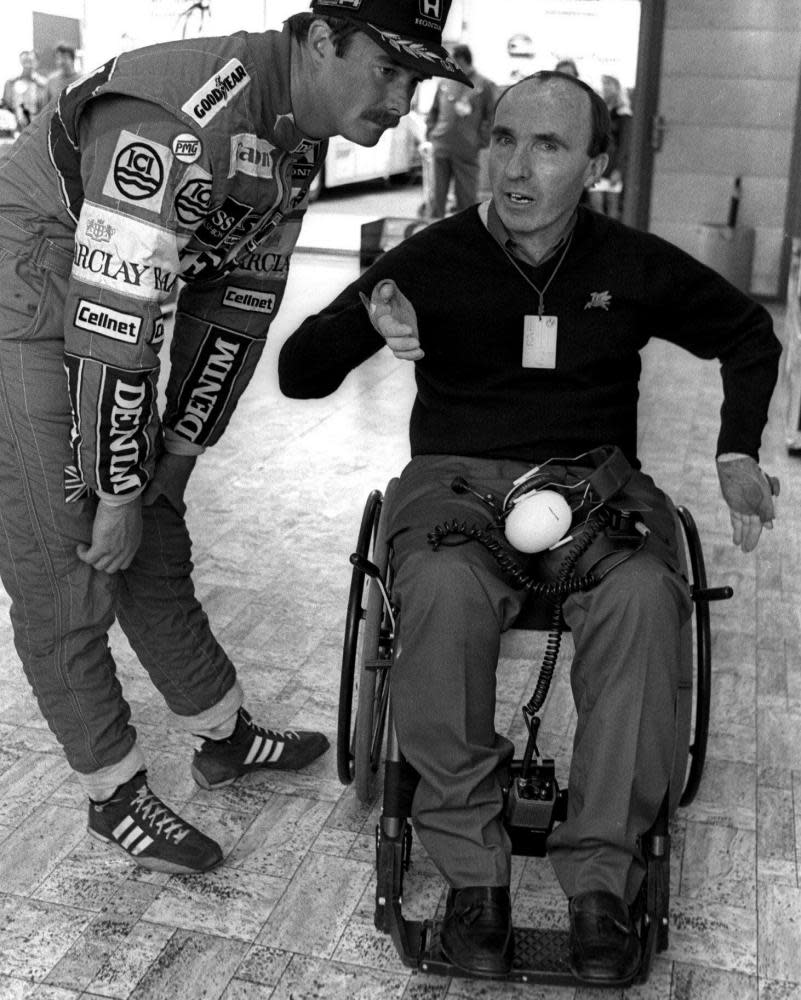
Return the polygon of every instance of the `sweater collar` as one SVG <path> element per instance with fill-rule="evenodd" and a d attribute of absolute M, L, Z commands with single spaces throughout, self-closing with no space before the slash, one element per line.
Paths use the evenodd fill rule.
<path fill-rule="evenodd" d="M 574 212 L 573 216 L 567 228 L 560 238 L 535 265 L 530 260 L 520 252 L 519 248 L 503 224 L 492 200 L 479 205 L 479 215 L 488 232 L 502 248 L 516 258 L 529 266 L 540 267 L 563 249 L 574 230 L 578 213 Z"/>

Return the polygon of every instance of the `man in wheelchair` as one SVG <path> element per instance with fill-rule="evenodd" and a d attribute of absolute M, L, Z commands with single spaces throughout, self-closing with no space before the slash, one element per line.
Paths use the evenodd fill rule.
<path fill-rule="evenodd" d="M 630 983 L 641 959 L 629 909 L 644 874 L 637 841 L 652 825 L 669 783 L 675 738 L 673 715 L 679 669 L 679 632 L 691 609 L 687 584 L 680 572 L 673 513 L 666 496 L 641 469 L 636 453 L 639 352 L 651 336 L 667 339 L 703 359 L 720 359 L 724 396 L 716 460 L 721 489 L 730 510 L 734 543 L 747 552 L 757 544 L 763 524 L 771 528 L 778 483 L 761 472 L 757 458 L 781 352 L 766 311 L 711 270 L 667 242 L 578 206 L 582 192 L 601 177 L 607 160 L 609 116 L 602 100 L 580 80 L 545 71 L 512 86 L 497 104 L 490 151 L 491 201 L 428 228 L 387 253 L 318 315 L 308 318 L 283 347 L 278 365 L 282 389 L 289 397 L 319 397 L 335 390 L 347 373 L 387 343 L 398 357 L 415 361 L 417 388 L 410 428 L 412 459 L 403 472 L 387 517 L 394 554 L 394 597 L 400 612 L 391 700 L 401 751 L 420 775 L 411 811 L 416 833 L 450 887 L 442 931 L 442 950 L 453 964 L 472 974 L 501 977 L 511 968 L 510 841 L 502 820 L 502 771 L 512 755 L 511 743 L 494 730 L 495 676 L 501 634 L 517 617 L 527 595 L 485 544 L 448 544 L 447 530 L 487 524 L 489 507 L 497 513 L 516 481 L 535 466 L 541 490 L 568 481 L 566 527 L 575 535 L 587 522 L 587 500 L 601 499 L 593 456 L 615 456 L 611 504 L 634 526 L 642 541 L 605 565 L 595 586 L 567 595 L 561 608 L 576 645 L 570 678 L 578 716 L 569 781 L 568 815 L 548 839 L 549 856 L 569 902 L 571 969 L 580 980 L 601 985 Z M 539 555 L 521 556 L 527 573 L 559 574 L 560 548 Z M 490 529 L 503 541 L 503 510 Z"/>

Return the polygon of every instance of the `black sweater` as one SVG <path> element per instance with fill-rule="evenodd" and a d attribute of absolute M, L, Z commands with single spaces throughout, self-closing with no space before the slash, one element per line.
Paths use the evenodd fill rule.
<path fill-rule="evenodd" d="M 411 454 L 448 454 L 510 458 L 533 462 L 556 456 L 572 456 L 601 445 L 617 444 L 635 465 L 641 349 L 651 337 L 662 337 L 705 359 L 720 358 L 724 392 L 717 452 L 742 452 L 757 458 L 781 351 L 767 311 L 694 258 L 654 235 L 643 233 L 581 208 L 570 248 L 545 295 L 545 314 L 559 317 L 556 370 L 523 368 L 521 364 L 524 316 L 537 314 L 538 299 L 472 209 L 421 231 L 387 253 L 318 315 L 310 316 L 286 342 L 279 357 L 280 388 L 286 395 L 302 399 L 331 394 L 351 370 L 386 344 L 371 324 L 357 292 L 370 294 L 378 281 L 391 277 L 415 306 L 424 358 L 416 364 L 417 393 L 410 421 Z M 539 288 L 545 286 L 560 254 L 538 268 L 520 265 Z M 586 309 L 594 294 L 606 292 L 607 309 L 598 303 Z"/>

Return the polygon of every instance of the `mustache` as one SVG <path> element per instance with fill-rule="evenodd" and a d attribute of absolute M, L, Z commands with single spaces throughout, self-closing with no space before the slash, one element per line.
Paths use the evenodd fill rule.
<path fill-rule="evenodd" d="M 369 109 L 362 113 L 361 117 L 384 128 L 394 128 L 399 124 L 400 116 L 394 114 L 381 109 Z"/>

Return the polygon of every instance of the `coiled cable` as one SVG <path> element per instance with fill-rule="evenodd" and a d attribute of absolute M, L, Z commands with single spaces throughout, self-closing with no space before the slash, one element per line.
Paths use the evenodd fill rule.
<path fill-rule="evenodd" d="M 491 553 L 502 570 L 518 585 L 551 604 L 548 638 L 533 695 L 522 709 L 528 732 L 528 739 L 522 763 L 521 778 L 526 780 L 534 753 L 539 756 L 536 739 L 540 721 L 537 715 L 547 697 L 560 651 L 563 631 L 562 604 L 570 594 L 591 589 L 600 579 L 592 572 L 576 577 L 573 572 L 578 561 L 589 549 L 598 535 L 610 520 L 604 508 L 597 508 L 584 524 L 582 534 L 566 552 L 555 581 L 536 580 L 524 571 L 501 541 L 477 525 L 467 526 L 467 522 L 454 520 L 437 526 L 428 535 L 428 540 L 436 552 L 442 545 L 462 544 L 472 540 L 478 541 Z M 446 541 L 454 536 L 461 536 L 460 541 Z"/>

